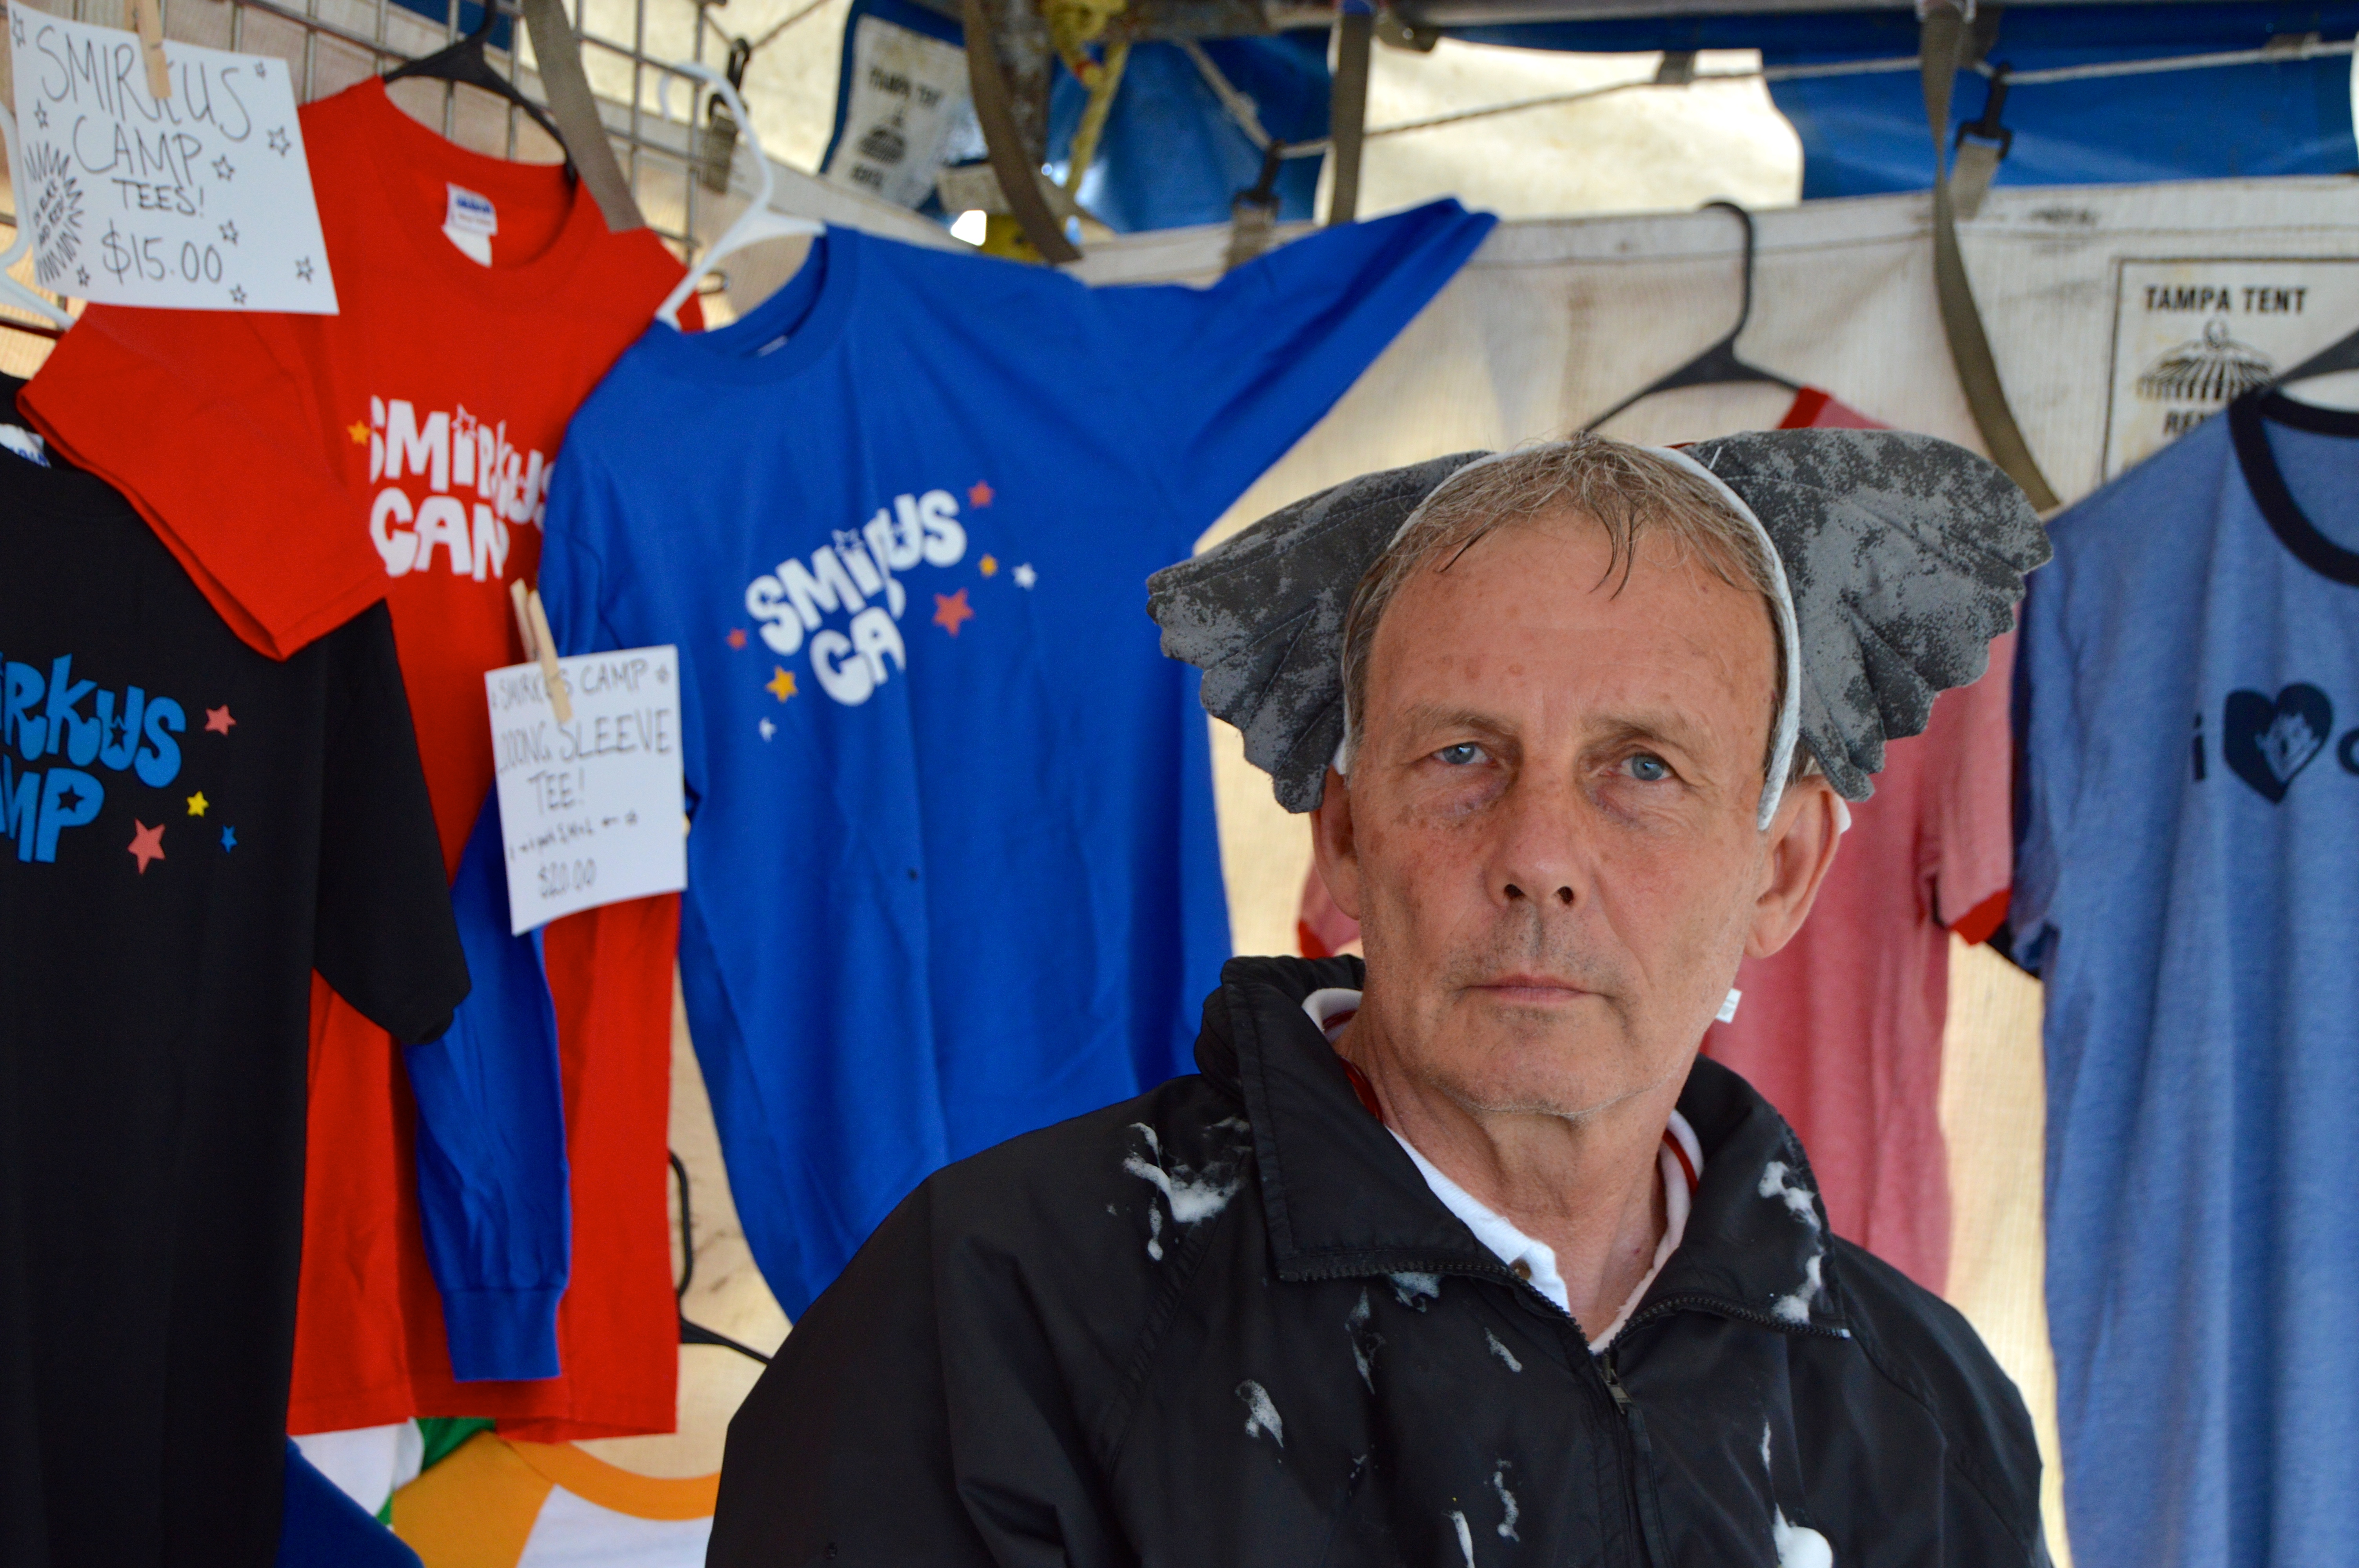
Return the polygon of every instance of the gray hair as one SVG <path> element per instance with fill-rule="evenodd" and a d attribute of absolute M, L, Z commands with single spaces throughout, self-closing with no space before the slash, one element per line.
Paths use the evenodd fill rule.
<path fill-rule="evenodd" d="M 1405 582 L 1430 563 L 1444 573 L 1471 547 L 1495 530 L 1565 514 L 1589 519 L 1605 530 L 1611 553 L 1601 583 L 1617 576 L 1626 582 L 1646 535 L 1659 535 L 1672 546 L 1674 562 L 1698 561 L 1725 583 L 1758 592 L 1768 618 L 1776 662 L 1763 765 L 1765 777 L 1775 765 L 1778 724 L 1788 677 L 1785 646 L 1777 629 L 1778 568 L 1757 528 L 1738 514 L 1706 478 L 1658 451 L 1585 432 L 1562 442 L 1523 448 L 1466 465 L 1432 492 L 1360 579 L 1346 615 L 1342 661 L 1346 724 L 1341 763 L 1347 770 L 1364 725 L 1367 669 L 1378 623 Z M 1788 784 L 1815 766 L 1807 748 L 1796 748 Z"/>

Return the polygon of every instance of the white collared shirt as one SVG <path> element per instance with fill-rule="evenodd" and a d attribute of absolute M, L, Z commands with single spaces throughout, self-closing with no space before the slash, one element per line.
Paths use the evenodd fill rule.
<path fill-rule="evenodd" d="M 1438 1199 L 1462 1221 L 1489 1251 L 1568 1314 L 1569 1295 L 1549 1245 L 1530 1237 L 1471 1195 L 1387 1125 Z M 1700 1143 L 1688 1121 L 1675 1108 L 1669 1115 L 1658 1161 L 1665 1195 L 1666 1227 L 1648 1270 L 1605 1328 L 1588 1341 L 1593 1354 L 1602 1353 L 1622 1329 L 1681 1238 L 1703 1165 Z M 1363 993 L 1350 988 L 1329 988 L 1313 992 L 1302 1004 L 1307 1016 L 1332 1041 L 1358 1011 Z"/>

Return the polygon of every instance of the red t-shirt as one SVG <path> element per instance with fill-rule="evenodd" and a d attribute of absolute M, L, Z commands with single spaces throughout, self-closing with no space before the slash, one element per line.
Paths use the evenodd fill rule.
<path fill-rule="evenodd" d="M 482 672 L 520 659 L 506 586 L 534 574 L 545 491 L 566 422 L 681 276 L 679 263 L 649 231 L 610 233 L 594 202 L 552 166 L 516 165 L 463 150 L 408 117 L 373 79 L 303 109 L 301 124 L 342 313 L 330 317 L 93 308 L 52 354 L 23 400 L 47 438 L 128 495 L 241 638 L 278 658 L 387 597 L 448 872 L 455 866 L 494 776 Z M 677 1354 L 664 1192 L 671 968 L 678 903 L 669 897 L 593 912 L 550 926 L 545 948 L 559 1019 L 572 1175 L 574 1259 L 559 1325 L 562 1378 L 522 1384 L 454 1384 L 419 1230 L 408 1087 L 391 1039 L 323 989 L 315 1000 L 304 1264 L 289 1427 L 297 1433 L 374 1425 L 423 1414 L 487 1414 L 548 1422 L 532 1434 L 568 1437 L 671 1429 Z M 441 232 L 458 189 L 488 200 L 495 225 L 485 266 Z"/>

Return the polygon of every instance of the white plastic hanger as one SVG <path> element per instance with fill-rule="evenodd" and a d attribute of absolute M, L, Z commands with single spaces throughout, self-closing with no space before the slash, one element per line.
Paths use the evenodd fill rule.
<path fill-rule="evenodd" d="M 13 114 L 0 107 L 0 138 L 5 138 L 11 188 L 17 209 L 15 239 L 5 253 L 0 253 L 0 300 L 42 318 L 62 330 L 73 327 L 75 319 L 43 297 L 5 274 L 29 250 L 33 235 L 24 210 L 31 192 L 23 176 L 16 123 Z"/>
<path fill-rule="evenodd" d="M 768 206 L 776 180 L 741 96 L 722 72 L 697 61 L 679 61 L 668 70 L 702 81 L 723 97 L 752 155 L 757 185 L 752 201 L 728 228 L 707 247 L 679 283 L 658 308 L 656 319 L 678 330 L 679 308 L 723 257 L 766 239 L 824 234 L 826 226 L 817 221 L 777 213 Z M 669 74 L 658 81 L 659 111 L 668 115 Z"/>

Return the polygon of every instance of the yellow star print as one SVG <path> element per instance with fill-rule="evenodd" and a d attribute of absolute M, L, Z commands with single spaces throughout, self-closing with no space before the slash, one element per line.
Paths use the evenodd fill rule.
<path fill-rule="evenodd" d="M 188 814 L 192 816 L 203 816 L 210 803 L 202 792 L 199 791 L 187 798 Z"/>
<path fill-rule="evenodd" d="M 983 575 L 987 578 L 994 576 L 998 568 L 998 563 L 994 556 L 986 554 L 980 560 L 979 567 Z"/>
<path fill-rule="evenodd" d="M 352 441 L 356 445 L 365 444 L 369 437 L 369 428 L 366 424 L 357 421 L 347 427 L 347 432 Z"/>
<path fill-rule="evenodd" d="M 779 666 L 774 666 L 774 678 L 764 687 L 779 701 L 784 702 L 796 694 L 797 687 L 795 676 Z"/>

